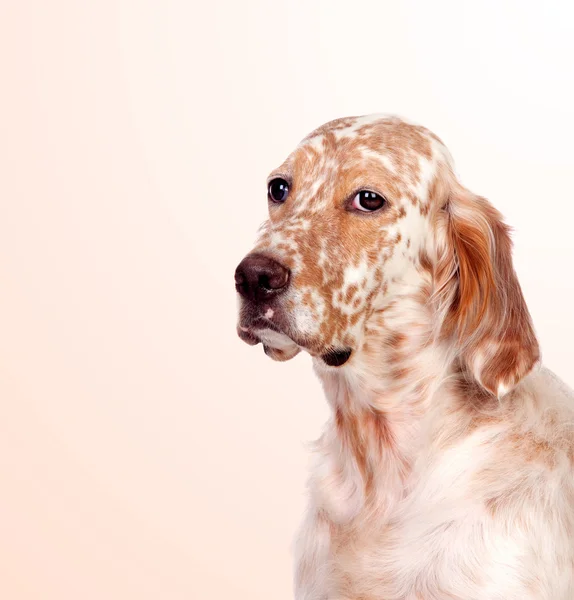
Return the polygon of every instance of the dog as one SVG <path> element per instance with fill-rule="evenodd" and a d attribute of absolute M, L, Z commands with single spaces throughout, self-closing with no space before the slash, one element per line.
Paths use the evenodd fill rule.
<path fill-rule="evenodd" d="M 539 345 L 513 265 L 509 228 L 489 201 L 469 191 L 458 181 L 450 154 L 439 138 L 427 129 L 394 116 L 378 115 L 338 119 L 323 125 L 307 136 L 268 180 L 269 219 L 260 229 L 256 246 L 238 265 L 234 279 L 239 298 L 238 336 L 249 344 L 262 343 L 265 353 L 275 360 L 291 360 L 301 349 L 309 353 L 331 409 L 331 417 L 316 445 L 309 485 L 309 507 L 296 543 L 295 594 L 296 600 L 574 600 L 574 393 L 541 363 Z"/>

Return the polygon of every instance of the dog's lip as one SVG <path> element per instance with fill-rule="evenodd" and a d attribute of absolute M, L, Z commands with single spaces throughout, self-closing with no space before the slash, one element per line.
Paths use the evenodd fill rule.
<path fill-rule="evenodd" d="M 271 330 L 277 333 L 287 335 L 277 324 L 263 315 L 249 320 L 249 321 L 240 323 L 239 328 L 242 332 L 257 335 L 257 333 L 266 330 Z"/>
<path fill-rule="evenodd" d="M 272 332 L 288 338 L 293 344 L 306 351 L 313 356 L 318 356 L 319 354 L 309 347 L 308 343 L 300 339 L 285 328 L 281 327 L 274 322 L 262 315 L 257 317 L 240 321 L 237 330 L 239 336 L 242 340 L 251 345 L 255 345 L 264 341 L 266 332 Z"/>
<path fill-rule="evenodd" d="M 261 340 L 257 336 L 252 330 L 240 324 L 237 328 L 237 333 L 241 340 L 250 345 L 255 345 L 259 344 Z"/>
<path fill-rule="evenodd" d="M 237 329 L 239 337 L 245 342 L 250 345 L 256 345 L 262 342 L 261 335 L 266 331 L 271 331 L 289 338 L 295 345 L 309 353 L 312 357 L 321 359 L 324 364 L 330 367 L 339 367 L 347 363 L 352 353 L 352 348 L 330 348 L 325 350 L 307 340 L 300 339 L 285 328 L 280 327 L 275 321 L 268 318 L 263 314 L 241 319 Z"/>
<path fill-rule="evenodd" d="M 242 340 L 251 345 L 255 345 L 261 342 L 260 334 L 266 331 L 272 331 L 290 338 L 289 334 L 287 333 L 273 321 L 264 315 L 252 316 L 248 318 L 242 318 L 239 323 L 237 330 L 239 336 Z"/>

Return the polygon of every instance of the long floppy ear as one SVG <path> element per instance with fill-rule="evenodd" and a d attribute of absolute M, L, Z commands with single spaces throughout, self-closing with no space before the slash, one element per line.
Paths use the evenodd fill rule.
<path fill-rule="evenodd" d="M 511 389 L 533 368 L 540 358 L 539 347 L 528 310 L 512 262 L 512 247 L 508 227 L 504 224 L 500 213 L 484 198 L 475 195 L 453 181 L 446 205 L 441 210 L 439 217 L 439 255 L 435 274 L 436 290 L 442 313 L 442 334 L 455 339 L 460 357 L 467 370 L 481 386 L 499 398 Z"/>

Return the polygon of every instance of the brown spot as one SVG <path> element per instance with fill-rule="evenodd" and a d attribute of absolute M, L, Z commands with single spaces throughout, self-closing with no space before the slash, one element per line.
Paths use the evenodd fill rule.
<path fill-rule="evenodd" d="M 351 285 L 347 290 L 345 297 L 345 303 L 348 304 L 350 303 L 353 297 L 357 292 L 359 288 L 355 285 Z"/>
<path fill-rule="evenodd" d="M 403 366 L 402 367 L 398 367 L 391 370 L 391 374 L 390 375 L 392 380 L 396 381 L 400 381 L 405 379 L 413 373 L 413 367 Z"/>
<path fill-rule="evenodd" d="M 386 343 L 390 348 L 394 350 L 398 350 L 403 347 L 407 339 L 407 337 L 404 333 L 400 332 L 391 332 L 387 338 Z"/>
<path fill-rule="evenodd" d="M 427 272 L 431 273 L 433 269 L 433 266 L 429 257 L 426 251 L 422 250 L 421 250 L 419 254 L 419 263 L 423 270 Z"/>
<path fill-rule="evenodd" d="M 378 464 L 382 451 L 394 447 L 394 440 L 389 425 L 384 415 L 373 410 L 363 409 L 356 411 L 349 405 L 337 409 L 335 413 L 335 422 L 341 441 L 355 458 L 359 469 L 363 476 L 367 493 L 372 489 L 373 478 L 379 465 Z"/>

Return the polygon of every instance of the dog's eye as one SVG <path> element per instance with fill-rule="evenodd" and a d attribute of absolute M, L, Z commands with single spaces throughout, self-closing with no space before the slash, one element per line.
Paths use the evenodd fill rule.
<path fill-rule="evenodd" d="M 275 178 L 269 182 L 268 187 L 268 195 L 269 199 L 276 203 L 280 203 L 284 202 L 287 198 L 289 191 L 289 187 L 288 182 L 281 178 Z"/>
<path fill-rule="evenodd" d="M 381 196 L 374 192 L 366 190 L 362 190 L 357 193 L 353 200 L 352 204 L 353 208 L 364 212 L 370 212 L 375 211 L 381 208 L 386 204 L 386 200 Z"/>

